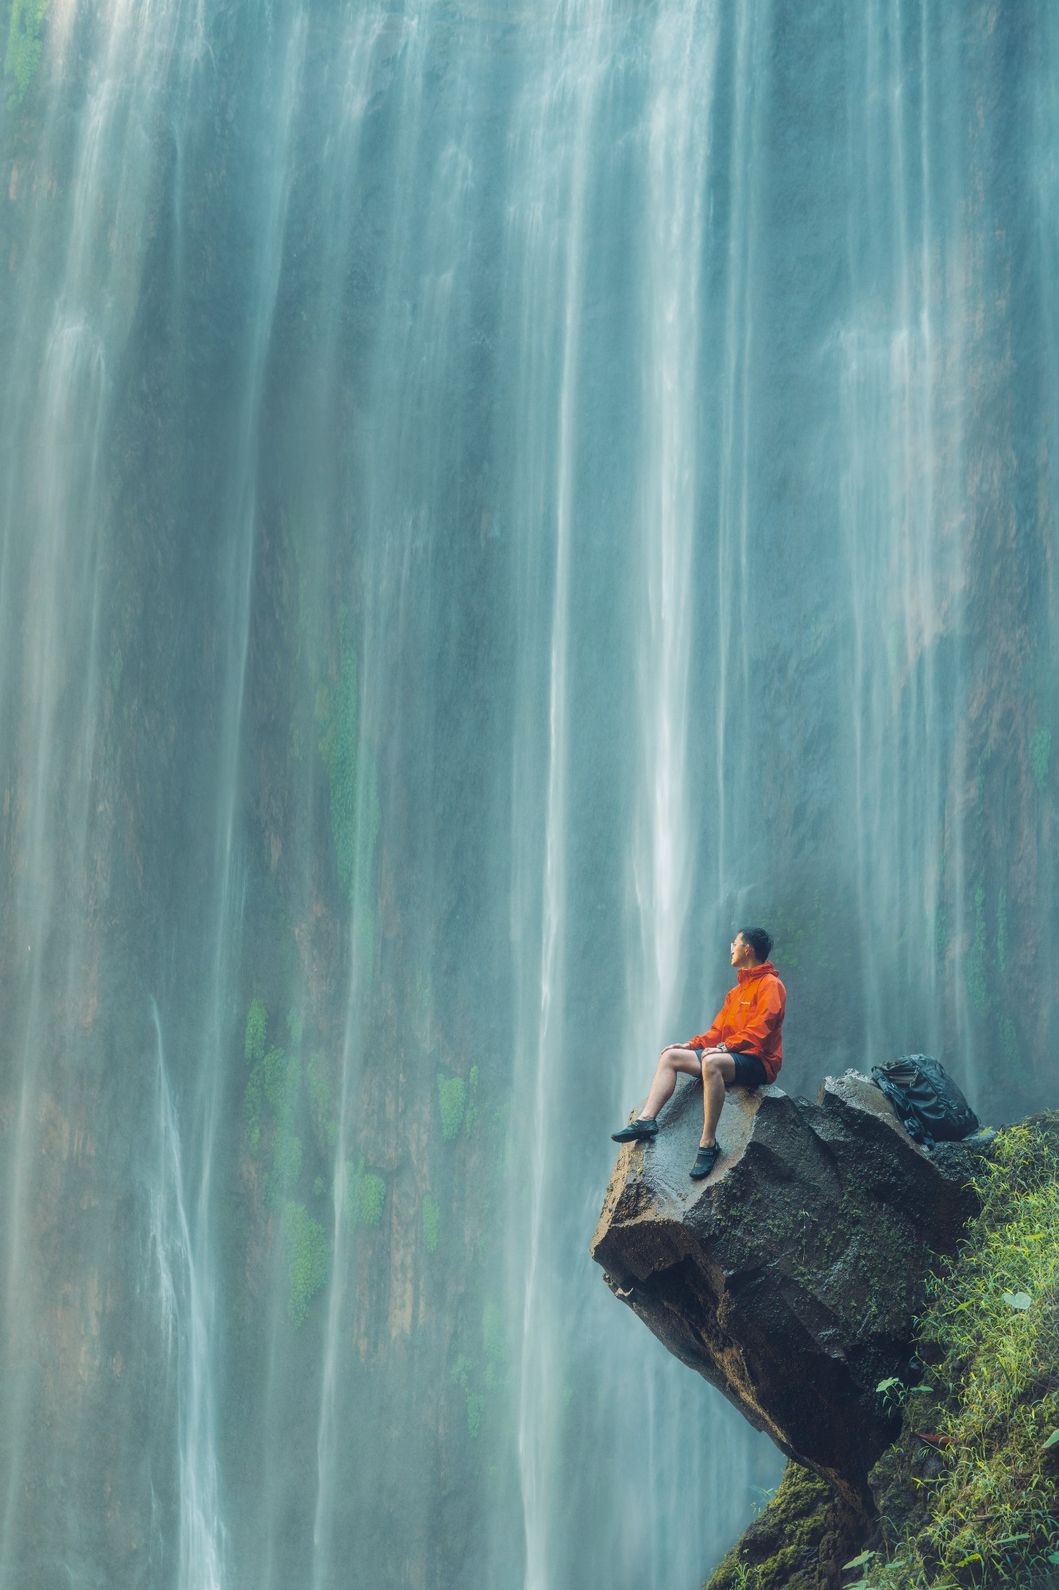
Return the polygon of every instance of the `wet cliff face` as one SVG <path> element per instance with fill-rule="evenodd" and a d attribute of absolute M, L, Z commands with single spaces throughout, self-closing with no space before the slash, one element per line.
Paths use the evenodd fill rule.
<path fill-rule="evenodd" d="M 609 1552 L 642 1584 L 693 1583 L 734 1534 L 772 1460 L 720 1403 L 644 1347 L 584 1277 L 584 1230 L 609 1164 L 605 1130 L 637 1099 L 659 1043 L 701 1027 L 727 983 L 724 945 L 740 921 L 765 920 L 791 993 L 785 1083 L 811 1089 L 824 1069 L 913 1047 L 942 1051 L 985 1114 L 1016 1115 L 1046 1086 L 1056 1033 L 1044 986 L 1054 935 L 1053 223 L 1051 14 L 971 5 L 956 22 L 911 8 L 621 6 L 300 6 L 10 4 L 6 8 L 0 216 L 0 776 L 4 1346 L 0 1582 L 36 1587 L 75 1571 L 120 1583 L 329 1587 L 370 1551 L 378 1586 L 593 1582 Z M 636 1438 L 619 1389 L 646 1372 L 660 1423 L 699 1491 L 723 1476 L 727 1511 L 691 1517 L 657 1448 Z M 725 1439 L 694 1445 L 707 1416 Z"/>

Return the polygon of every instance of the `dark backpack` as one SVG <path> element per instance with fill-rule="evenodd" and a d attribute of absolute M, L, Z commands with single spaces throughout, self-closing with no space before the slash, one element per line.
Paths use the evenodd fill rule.
<path fill-rule="evenodd" d="M 960 1090 L 935 1058 L 924 1055 L 910 1055 L 872 1068 L 872 1079 L 889 1099 L 900 1121 L 913 1139 L 928 1147 L 936 1142 L 962 1139 L 978 1129 L 979 1121 Z"/>

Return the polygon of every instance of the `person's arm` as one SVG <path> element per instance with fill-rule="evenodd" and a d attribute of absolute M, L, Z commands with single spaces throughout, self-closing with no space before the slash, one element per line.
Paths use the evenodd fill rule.
<path fill-rule="evenodd" d="M 730 1051 L 760 1054 L 763 1046 L 782 1023 L 785 1006 L 785 995 L 778 981 L 769 979 L 765 984 L 746 1016 L 735 1032 L 730 1034 L 727 1045 Z"/>
<path fill-rule="evenodd" d="M 723 1009 L 717 1014 L 707 1031 L 688 1040 L 685 1046 L 692 1049 L 703 1049 L 719 1047 L 721 1037 L 720 1023 L 723 1013 Z"/>

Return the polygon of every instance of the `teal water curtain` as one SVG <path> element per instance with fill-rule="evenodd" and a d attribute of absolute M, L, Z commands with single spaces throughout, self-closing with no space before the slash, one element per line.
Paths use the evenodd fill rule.
<path fill-rule="evenodd" d="M 994 1123 L 1055 1101 L 1056 559 L 1059 14 L 1049 0 L 864 0 L 2 0 L 0 165 L 0 1590 L 567 1590 L 576 1585 L 695 1590 L 779 1476 L 780 1455 L 613 1301 L 586 1255 L 621 1122 L 642 1097 L 659 1046 L 703 1029 L 727 986 L 731 931 L 766 925 L 790 996 L 783 1086 L 811 1094 L 825 1073 L 918 1049 L 939 1054 Z"/>

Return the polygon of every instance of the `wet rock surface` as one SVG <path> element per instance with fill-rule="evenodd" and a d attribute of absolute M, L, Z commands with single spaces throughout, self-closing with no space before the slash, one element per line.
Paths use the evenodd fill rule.
<path fill-rule="evenodd" d="M 701 1125 L 701 1089 L 689 1084 L 666 1106 L 655 1141 L 620 1150 L 591 1249 L 611 1288 L 676 1356 L 716 1385 L 757 1428 L 767 1431 L 783 1451 L 828 1479 L 849 1506 L 869 1508 L 867 1472 L 896 1432 L 875 1390 L 881 1379 L 908 1372 L 913 1325 L 934 1254 L 952 1252 L 976 1202 L 967 1184 L 983 1149 L 971 1144 L 942 1145 L 928 1152 L 913 1143 L 874 1084 L 855 1072 L 825 1080 L 816 1103 L 790 1097 L 777 1087 L 729 1093 L 717 1136 L 723 1155 L 705 1182 L 689 1179 Z"/>

